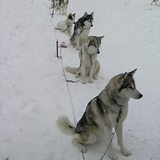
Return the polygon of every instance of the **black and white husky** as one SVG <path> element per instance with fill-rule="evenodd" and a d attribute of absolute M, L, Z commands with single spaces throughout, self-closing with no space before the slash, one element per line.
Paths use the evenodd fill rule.
<path fill-rule="evenodd" d="M 67 15 L 68 3 L 69 5 L 69 0 L 51 0 L 52 2 L 50 9 L 53 9 L 52 14 L 54 14 L 54 12 L 58 12 L 59 10 L 59 14 L 66 15 Z"/>
<path fill-rule="evenodd" d="M 93 12 L 90 14 L 89 15 L 86 11 L 83 16 L 81 18 L 77 19 L 79 20 L 75 23 L 74 30 L 72 37 L 70 39 L 70 44 L 75 48 L 79 49 L 85 39 L 88 37 L 90 29 L 93 25 L 92 22 L 93 24 L 93 18 L 94 12 Z"/>
<path fill-rule="evenodd" d="M 125 146 L 123 142 L 123 123 L 127 117 L 128 109 L 128 103 L 130 98 L 139 99 L 143 96 L 136 88 L 135 82 L 133 76 L 136 71 L 136 68 L 135 70 L 117 75 L 111 79 L 107 85 L 104 90 L 102 90 L 100 94 L 91 100 L 88 104 L 84 113 L 81 118 L 76 125 L 77 126 L 72 125 L 72 124 L 66 116 L 62 116 L 58 118 L 57 123 L 59 128 L 65 133 L 73 135 L 73 144 L 77 146 L 82 152 L 87 152 L 87 145 L 95 143 L 101 139 L 102 135 L 106 135 L 104 136 L 107 137 L 107 144 L 109 145 L 112 135 L 112 128 L 116 129 L 117 138 L 118 144 L 120 148 L 121 153 L 125 156 L 131 155 L 131 153 Z M 116 160 L 117 158 L 116 154 L 111 144 L 108 151 L 108 156 L 112 159 Z"/>
<path fill-rule="evenodd" d="M 61 21 L 57 23 L 56 28 L 58 30 L 60 30 L 65 33 L 69 36 L 71 37 L 72 31 L 72 27 L 75 22 L 75 12 L 74 14 L 70 13 L 67 17 L 65 21 Z"/>
<path fill-rule="evenodd" d="M 84 85 L 87 81 L 87 77 L 89 76 L 89 82 L 92 83 L 93 83 L 93 79 L 97 79 L 97 76 L 100 70 L 100 64 L 98 60 L 97 59 L 97 54 L 101 53 L 100 52 L 101 40 L 102 40 L 104 36 L 99 37 L 95 36 L 89 36 L 83 43 L 80 49 L 79 54 L 80 62 L 80 66 L 77 68 L 66 67 L 65 70 L 76 75 L 76 78 L 81 77 L 82 77 L 82 82 Z"/>

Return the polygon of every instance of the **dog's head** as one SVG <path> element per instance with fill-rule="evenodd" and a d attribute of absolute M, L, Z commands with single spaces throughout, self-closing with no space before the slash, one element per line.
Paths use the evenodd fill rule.
<path fill-rule="evenodd" d="M 68 20 L 69 24 L 75 24 L 75 14 L 77 13 L 72 13 L 74 14 L 70 13 L 67 17 L 67 22 Z"/>
<path fill-rule="evenodd" d="M 137 69 L 133 70 L 133 71 L 120 74 L 114 77 L 110 80 L 110 87 L 112 88 L 111 91 L 114 96 L 118 98 L 125 99 L 130 98 L 139 99 L 143 97 L 143 96 L 136 88 L 135 81 L 133 77 Z"/>
<path fill-rule="evenodd" d="M 94 12 L 93 12 L 90 14 L 89 14 L 86 12 L 85 11 L 83 18 L 83 28 L 88 28 L 88 29 L 93 26 L 93 20 Z"/>
<path fill-rule="evenodd" d="M 100 54 L 100 49 L 99 51 L 101 44 L 101 42 L 104 36 L 96 37 L 98 36 L 90 36 L 88 42 L 88 53 L 91 54 Z"/>

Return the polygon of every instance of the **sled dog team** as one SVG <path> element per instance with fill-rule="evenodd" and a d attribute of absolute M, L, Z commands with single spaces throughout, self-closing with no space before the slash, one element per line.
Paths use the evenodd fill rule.
<path fill-rule="evenodd" d="M 81 152 L 86 153 L 88 145 L 95 143 L 105 136 L 107 140 L 108 146 L 112 137 L 112 130 L 116 128 L 115 132 L 116 132 L 118 144 L 120 148 L 120 152 L 125 156 L 131 155 L 131 153 L 125 146 L 123 140 L 123 123 L 127 116 L 128 110 L 128 105 L 130 98 L 139 99 L 144 96 L 136 89 L 135 79 L 134 81 L 134 75 L 137 69 L 134 69 L 133 71 L 122 73 L 115 76 L 109 81 L 105 88 L 101 91 L 99 95 L 92 99 L 88 104 L 84 113 L 76 125 L 76 126 L 72 124 L 66 116 L 62 116 L 58 118 L 57 123 L 58 127 L 65 133 L 73 136 L 73 144 L 78 147 Z M 67 34 L 70 38 L 70 45 L 79 50 L 79 54 L 80 64 L 78 68 L 66 67 L 65 70 L 75 75 L 75 78 L 82 77 L 82 83 L 84 84 L 88 82 L 93 84 L 93 79 L 97 79 L 98 74 L 100 69 L 100 64 L 98 60 L 97 61 L 97 56 L 100 52 L 100 48 L 101 42 L 104 36 L 89 36 L 90 29 L 93 25 L 93 21 L 94 11 L 90 15 L 85 11 L 84 15 L 75 22 L 75 13 L 70 13 L 67 17 L 65 21 L 61 21 L 57 23 L 56 29 L 61 31 Z M 67 14 L 68 0 L 52 0 L 52 7 L 56 13 L 58 10 L 60 14 Z M 111 144 L 108 151 L 108 155 L 110 159 L 116 160 L 117 158 L 115 151 Z M 75 23 L 73 31 L 72 35 L 72 27 Z M 119 119 L 117 122 L 117 117 Z"/>

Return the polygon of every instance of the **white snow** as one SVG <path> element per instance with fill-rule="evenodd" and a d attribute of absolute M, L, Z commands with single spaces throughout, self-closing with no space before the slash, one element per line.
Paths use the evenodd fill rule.
<path fill-rule="evenodd" d="M 55 47 L 55 41 L 56 39 L 52 23 L 56 24 L 60 20 L 65 19 L 65 16 L 55 14 L 53 20 L 49 15 L 51 11 L 49 9 L 51 1 L 46 0 L 6 0 L 0 3 L 0 101 L 0 160 L 39 160 L 78 160 L 82 159 L 82 155 L 72 143 L 72 137 L 63 134 L 56 126 L 56 120 L 58 116 L 66 114 L 74 123 L 73 113 L 62 70 L 60 60 L 56 58 Z M 91 28 L 90 35 L 104 35 L 105 37 L 102 42 L 101 52 L 98 58 L 101 65 L 101 69 L 99 79 L 92 84 L 87 83 L 85 86 L 79 82 L 75 84 L 69 84 L 70 91 L 76 116 L 76 120 L 79 120 L 88 102 L 100 92 L 105 86 L 111 77 L 117 74 L 138 68 L 135 78 L 138 89 L 144 96 L 141 100 L 130 100 L 129 114 L 124 127 L 124 140 L 126 145 L 132 152 L 131 157 L 125 157 L 119 153 L 119 148 L 114 143 L 119 160 L 160 160 L 160 83 L 160 7 L 150 5 L 151 0 L 123 0 L 119 1 L 107 0 L 70 0 L 68 12 L 76 12 L 76 19 L 82 16 L 86 10 L 89 14 L 94 10 L 94 26 Z M 62 49 L 63 61 L 63 66 L 78 66 L 79 60 L 77 51 L 69 46 L 68 48 Z M 85 155 L 86 160 L 98 160 L 106 148 L 105 143 L 101 143 L 90 147 Z M 60 42 L 64 41 L 68 44 L 68 37 L 58 31 L 56 35 Z M 73 75 L 66 73 L 68 79 L 75 79 Z"/>

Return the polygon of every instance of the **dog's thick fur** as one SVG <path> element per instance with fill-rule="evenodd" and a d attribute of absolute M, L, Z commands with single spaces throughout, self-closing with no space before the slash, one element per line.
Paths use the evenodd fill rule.
<path fill-rule="evenodd" d="M 64 21 L 61 21 L 57 23 L 56 29 L 59 30 L 60 30 L 65 33 L 70 37 L 71 37 L 72 31 L 72 27 L 75 22 L 75 12 L 74 14 L 70 13 L 67 17 L 68 18 Z"/>
<path fill-rule="evenodd" d="M 79 49 L 85 39 L 88 37 L 90 29 L 93 25 L 92 22 L 93 24 L 93 18 L 94 12 L 93 12 L 90 14 L 89 15 L 86 11 L 83 16 L 81 18 L 77 19 L 79 20 L 75 23 L 74 30 L 72 37 L 70 39 L 70 43 L 72 46 L 73 47 L 77 49 Z"/>
<path fill-rule="evenodd" d="M 108 84 L 105 88 L 98 96 L 94 98 L 89 102 L 85 111 L 81 118 L 78 122 L 76 126 L 72 125 L 68 118 L 64 116 L 58 118 L 57 123 L 60 129 L 65 133 L 73 135 L 73 143 L 83 152 L 87 152 L 87 144 L 92 144 L 98 141 L 101 137 L 103 132 L 107 137 L 107 145 L 110 141 L 112 136 L 112 129 L 116 127 L 118 123 L 118 128 L 117 126 L 116 132 L 118 143 L 120 150 L 123 155 L 128 156 L 132 153 L 124 146 L 123 139 L 123 123 L 127 116 L 128 110 L 128 103 L 130 98 L 139 99 L 143 96 L 136 88 L 135 83 L 133 76 L 136 70 L 136 69 L 132 71 L 120 74 L 114 77 L 110 80 Z M 108 152 L 108 156 L 112 159 L 117 159 L 116 155 L 111 144 Z M 121 108 L 121 113 L 120 117 L 119 122 L 117 122 L 117 117 L 118 119 L 120 112 Z"/>
<path fill-rule="evenodd" d="M 69 2 L 69 0 L 51 0 L 52 2 L 50 9 L 53 9 L 53 11 L 51 12 L 55 13 L 53 12 L 58 12 L 59 10 L 59 14 L 66 15 L 67 15 L 67 11 Z"/>
<path fill-rule="evenodd" d="M 79 53 L 80 62 L 80 66 L 77 68 L 66 67 L 65 70 L 76 75 L 76 79 L 77 78 L 81 76 L 82 78 L 82 82 L 84 85 L 87 81 L 87 77 L 89 76 L 89 82 L 92 83 L 93 83 L 93 79 L 97 79 L 97 76 L 100 70 L 100 64 L 98 60 L 97 59 L 97 54 L 101 53 L 100 52 L 99 50 L 101 43 L 101 41 L 104 36 L 99 37 L 95 36 L 89 36 L 84 42 L 81 47 Z"/>
<path fill-rule="evenodd" d="M 160 0 L 153 0 L 151 4 L 151 5 L 156 4 L 154 5 L 160 5 L 160 4 L 158 4 L 158 1 Z"/>

